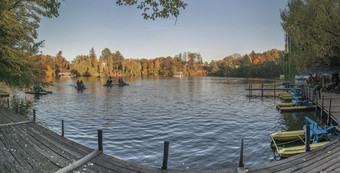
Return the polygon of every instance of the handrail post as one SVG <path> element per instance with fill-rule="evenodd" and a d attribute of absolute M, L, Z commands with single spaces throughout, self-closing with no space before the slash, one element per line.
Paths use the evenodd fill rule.
<path fill-rule="evenodd" d="M 103 139 L 102 130 L 98 130 L 98 149 L 103 152 Z"/>
<path fill-rule="evenodd" d="M 323 113 L 324 105 L 324 95 L 322 96 L 321 107 L 321 119 L 323 117 Z"/>
<path fill-rule="evenodd" d="M 262 82 L 261 92 L 262 90 L 261 95 L 262 98 L 263 96 L 263 90 L 264 84 Z"/>
<path fill-rule="evenodd" d="M 33 109 L 33 121 L 35 124 L 36 120 L 36 111 L 37 110 Z"/>
<path fill-rule="evenodd" d="M 10 106 L 9 97 L 8 99 L 7 97 L 7 101 L 8 109 Z"/>
<path fill-rule="evenodd" d="M 63 119 L 61 123 L 62 127 L 62 137 L 64 137 L 64 121 Z"/>
<path fill-rule="evenodd" d="M 276 90 L 275 92 L 276 86 L 274 82 L 274 100 L 276 97 Z"/>
<path fill-rule="evenodd" d="M 332 100 L 330 97 L 329 105 L 329 109 L 327 119 L 327 125 L 329 125 L 330 118 L 331 112 L 331 108 Z"/>
<path fill-rule="evenodd" d="M 168 160 L 169 152 L 169 141 L 164 141 L 164 149 L 163 158 L 163 162 L 162 169 L 167 169 Z"/>
<path fill-rule="evenodd" d="M 310 150 L 310 125 L 309 124 L 304 127 L 306 127 L 305 132 L 305 152 L 311 151 Z"/>

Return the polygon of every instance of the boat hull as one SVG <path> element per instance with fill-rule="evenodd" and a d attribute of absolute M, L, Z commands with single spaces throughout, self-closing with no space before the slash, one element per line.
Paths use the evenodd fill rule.
<path fill-rule="evenodd" d="M 278 154 L 279 152 L 280 157 L 290 157 L 294 155 L 304 153 L 305 151 L 305 145 L 302 145 L 298 146 L 290 147 L 278 149 Z M 324 145 L 330 142 L 331 141 L 323 141 L 325 142 L 321 142 L 314 144 L 310 144 L 310 149 L 312 150 Z"/>

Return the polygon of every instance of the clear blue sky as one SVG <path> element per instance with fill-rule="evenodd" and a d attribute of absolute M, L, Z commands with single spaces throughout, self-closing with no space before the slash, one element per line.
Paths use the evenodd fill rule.
<path fill-rule="evenodd" d="M 104 48 L 108 48 L 112 51 L 119 50 L 125 58 L 131 58 L 142 59 L 140 58 L 152 59 L 159 57 L 173 56 L 186 51 L 201 53 L 203 61 L 220 60 L 227 56 L 237 53 L 242 55 L 249 53 L 253 50 L 260 53 L 274 48 L 283 50 L 284 46 L 284 33 L 280 23 L 280 10 L 285 8 L 288 0 L 185 0 L 188 4 L 187 8 L 181 11 L 175 26 L 175 18 L 150 20 L 145 20 L 141 15 L 142 11 L 133 6 L 129 7 L 121 6 L 117 6 L 114 0 L 64 0 L 59 11 L 60 16 L 56 18 L 42 18 L 38 33 L 38 40 L 45 40 L 45 46 L 41 50 L 43 54 L 47 54 L 55 56 L 60 49 L 63 53 L 63 56 L 70 61 L 74 59 L 78 55 L 88 55 L 91 48 L 95 49 L 97 57 L 101 56 L 101 52 Z"/>

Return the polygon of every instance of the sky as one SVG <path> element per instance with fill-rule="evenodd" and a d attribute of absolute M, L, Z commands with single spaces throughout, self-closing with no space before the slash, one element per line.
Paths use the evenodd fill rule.
<path fill-rule="evenodd" d="M 252 51 L 259 53 L 275 48 L 280 50 L 284 50 L 284 32 L 281 26 L 280 11 L 285 8 L 288 0 L 184 0 L 188 5 L 185 10 L 181 10 L 176 23 L 176 18 L 172 17 L 167 19 L 145 20 L 142 16 L 142 11 L 133 6 L 128 7 L 116 5 L 115 0 L 63 0 L 57 18 L 42 18 L 38 32 L 38 41 L 45 40 L 44 47 L 40 49 L 42 54 L 46 54 L 54 56 L 61 50 L 64 56 L 68 61 L 72 61 L 78 55 L 88 55 L 91 48 L 93 47 L 98 59 L 103 48 L 108 48 L 113 52 L 119 50 L 125 58 L 142 59 L 152 59 L 160 57 L 174 56 L 187 51 L 201 54 L 204 61 L 209 62 L 212 60 L 221 60 L 226 57 L 235 53 L 243 54 L 248 54 Z"/>

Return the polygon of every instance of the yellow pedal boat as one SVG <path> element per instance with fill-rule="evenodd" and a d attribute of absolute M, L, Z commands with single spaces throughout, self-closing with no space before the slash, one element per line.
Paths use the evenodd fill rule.
<path fill-rule="evenodd" d="M 305 151 L 305 145 L 301 145 L 299 146 L 295 146 L 291 147 L 283 148 L 277 150 L 279 155 L 281 156 L 279 157 L 288 157 L 298 154 L 304 153 Z M 310 144 L 310 149 L 312 150 L 324 145 L 330 142 L 331 141 L 325 141 L 323 142 L 316 143 L 314 144 Z"/>
<path fill-rule="evenodd" d="M 311 106 L 277 106 L 277 107 L 280 111 L 287 112 L 302 111 L 306 111 L 315 109 L 315 105 Z"/>
<path fill-rule="evenodd" d="M 295 131 L 279 132 L 271 133 L 270 136 L 274 142 L 274 140 L 277 141 L 289 141 L 298 139 L 302 138 L 303 140 L 305 137 L 305 131 L 303 130 L 299 130 Z"/>

